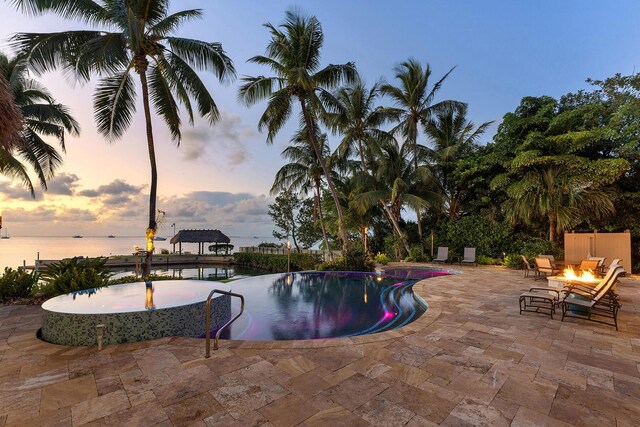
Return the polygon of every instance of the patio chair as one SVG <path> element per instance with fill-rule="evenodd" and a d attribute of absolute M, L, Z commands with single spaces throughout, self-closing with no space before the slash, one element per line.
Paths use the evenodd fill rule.
<path fill-rule="evenodd" d="M 578 268 L 579 270 L 584 271 L 590 271 L 594 273 L 595 274 L 597 274 L 599 270 L 599 261 L 597 260 L 582 260 Z"/>
<path fill-rule="evenodd" d="M 605 257 L 600 257 L 590 256 L 586 259 L 590 260 L 594 260 L 598 261 L 598 268 L 597 266 L 598 271 L 602 271 L 604 268 L 604 266 L 606 259 Z"/>
<path fill-rule="evenodd" d="M 529 276 L 529 274 L 533 274 L 534 279 L 536 275 L 536 271 L 535 266 L 532 266 L 524 255 L 521 255 L 521 259 L 523 264 L 524 272 L 524 278 L 530 277 Z"/>
<path fill-rule="evenodd" d="M 477 267 L 476 254 L 476 248 L 464 248 L 464 253 L 463 257 L 460 261 L 460 264 L 473 264 Z"/>
<path fill-rule="evenodd" d="M 620 268 L 615 268 L 611 277 L 600 289 L 595 295 L 589 296 L 580 293 L 572 292 L 568 293 L 560 303 L 562 310 L 562 322 L 567 317 L 573 317 L 614 326 L 618 331 L 617 318 L 618 311 L 621 306 L 617 298 L 612 296 L 610 293 L 612 286 L 617 282 L 618 278 L 624 270 Z M 613 324 L 593 317 L 592 316 L 602 317 L 613 320 Z M 572 294 L 575 297 L 571 298 Z"/>
<path fill-rule="evenodd" d="M 610 266 L 606 274 L 599 283 L 592 287 L 578 281 L 569 282 L 562 291 L 566 295 L 572 293 L 574 293 L 589 297 L 593 297 L 599 293 L 610 281 L 616 271 L 620 270 L 619 274 L 623 274 L 624 272 L 622 265 L 617 264 Z M 613 298 L 617 298 L 617 296 L 611 287 L 609 291 L 609 296 Z"/>
<path fill-rule="evenodd" d="M 438 247 L 437 254 L 436 258 L 435 258 L 431 261 L 435 263 L 440 262 L 444 263 L 449 261 L 449 257 L 448 253 L 449 249 L 448 247 Z"/>
<path fill-rule="evenodd" d="M 549 258 L 545 257 L 537 257 L 534 259 L 536 271 L 536 280 L 540 279 L 545 278 L 550 275 L 555 275 L 561 271 L 555 268 L 554 268 Z"/>
<path fill-rule="evenodd" d="M 550 260 L 552 264 L 555 260 L 553 255 L 538 254 L 537 258 L 546 258 Z"/>

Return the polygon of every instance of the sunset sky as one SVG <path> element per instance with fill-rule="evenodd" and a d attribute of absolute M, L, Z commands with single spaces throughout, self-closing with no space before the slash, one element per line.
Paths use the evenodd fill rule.
<path fill-rule="evenodd" d="M 454 99 L 467 102 L 473 122 L 497 121 L 482 140 L 490 141 L 502 116 L 516 107 L 523 96 L 559 95 L 587 87 L 585 78 L 605 78 L 616 73 L 631 74 L 640 63 L 640 4 L 636 1 L 591 1 L 587 0 L 545 1 L 374 1 L 370 0 L 278 1 L 173 1 L 174 9 L 204 8 L 204 19 L 182 27 L 181 36 L 221 42 L 235 64 L 239 76 L 266 74 L 268 70 L 244 62 L 251 56 L 263 53 L 269 37 L 263 22 L 281 23 L 286 9 L 296 6 L 320 19 L 325 33 L 324 64 L 353 61 L 369 84 L 383 77 L 392 82 L 392 67 L 410 57 L 432 64 L 434 82 L 451 67 L 458 66 L 441 90 L 439 99 Z M 269 147 L 256 127 L 264 104 L 248 109 L 236 102 L 238 81 L 222 87 L 211 75 L 202 75 L 222 112 L 222 120 L 213 127 L 201 122 L 184 127 L 181 147 L 174 146 L 160 120 L 154 120 L 159 179 L 159 208 L 167 212 L 165 227 L 175 222 L 178 228 L 219 228 L 229 235 L 252 236 L 271 236 L 272 224 L 266 212 L 274 173 L 283 165 L 280 153 L 298 124 L 294 118 Z M 11 235 L 143 235 L 147 215 L 149 168 L 141 104 L 131 128 L 121 140 L 110 144 L 97 134 L 92 113 L 93 84 L 79 85 L 61 74 L 53 73 L 40 77 L 60 103 L 67 105 L 83 127 L 80 137 L 69 138 L 63 167 L 45 194 L 39 192 L 35 200 L 17 184 L 0 177 L 0 212 Z M 28 17 L 13 9 L 9 1 L 0 0 L 0 49 L 10 53 L 7 40 L 14 32 L 44 32 L 83 28 L 81 24 L 52 16 Z"/>

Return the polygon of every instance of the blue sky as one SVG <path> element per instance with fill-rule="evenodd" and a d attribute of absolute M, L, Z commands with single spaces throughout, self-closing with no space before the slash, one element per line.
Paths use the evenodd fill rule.
<path fill-rule="evenodd" d="M 640 3 L 632 1 L 363 1 L 278 1 L 173 1 L 174 8 L 204 8 L 204 19 L 185 25 L 179 35 L 221 42 L 234 61 L 239 75 L 257 75 L 268 71 L 244 62 L 251 56 L 263 53 L 269 36 L 263 22 L 281 23 L 286 9 L 296 7 L 321 19 L 325 34 L 324 63 L 354 62 L 369 84 L 382 77 L 392 81 L 392 67 L 410 56 L 431 64 L 434 81 L 452 67 L 457 67 L 441 90 L 439 99 L 455 99 L 469 103 L 469 115 L 474 122 L 497 121 L 484 138 L 488 142 L 505 112 L 514 110 L 523 96 L 559 95 L 586 87 L 585 78 L 605 78 L 616 73 L 631 74 L 639 63 Z M 199 122 L 193 130 L 186 127 L 181 148 L 172 145 L 162 124 L 155 124 L 158 155 L 160 208 L 166 209 L 169 222 L 201 228 L 212 226 L 228 230 L 231 234 L 270 235 L 272 226 L 265 211 L 273 175 L 283 163 L 279 155 L 294 129 L 296 119 L 282 131 L 273 146 L 267 146 L 255 128 L 263 105 L 247 109 L 236 102 L 238 82 L 222 87 L 210 76 L 204 77 L 223 113 L 223 122 L 211 128 Z M 0 211 L 13 225 L 13 234 L 67 234 L 73 230 L 88 234 L 133 233 L 144 230 L 144 217 L 149 175 L 143 124 L 140 113 L 123 139 L 111 145 L 96 134 L 91 111 L 92 84 L 78 86 L 56 73 L 41 77 L 59 101 L 70 106 L 82 124 L 82 136 L 68 140 L 68 153 L 59 179 L 51 185 L 55 190 L 32 201 L 14 184 L 0 180 Z M 14 32 L 42 32 L 81 28 L 80 24 L 62 20 L 54 16 L 26 17 L 13 9 L 7 0 L 0 2 L 0 47 L 6 49 L 6 39 Z M 121 189 L 123 182 L 130 187 L 125 193 L 94 196 L 97 189 Z M 49 231 L 51 216 L 57 221 L 56 233 Z"/>

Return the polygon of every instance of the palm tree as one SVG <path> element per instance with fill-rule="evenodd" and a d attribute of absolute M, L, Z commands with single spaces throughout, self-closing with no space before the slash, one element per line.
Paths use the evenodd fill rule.
<path fill-rule="evenodd" d="M 364 173 L 359 173 L 359 177 L 361 192 L 353 197 L 353 203 L 362 213 L 375 206 L 380 206 L 383 210 L 395 232 L 401 240 L 408 253 L 410 249 L 406 237 L 400 227 L 400 218 L 401 212 L 405 205 L 414 206 L 420 208 L 425 208 L 429 206 L 428 202 L 420 195 L 419 188 L 430 183 L 432 178 L 431 173 L 427 166 L 421 165 L 417 169 L 413 167 L 411 151 L 415 148 L 406 144 L 401 146 L 394 140 L 383 144 L 382 149 L 383 154 L 380 158 L 373 177 Z"/>
<path fill-rule="evenodd" d="M 355 66 L 351 63 L 328 66 L 320 69 L 320 53 L 323 43 L 323 34 L 320 22 L 313 16 L 304 16 L 292 11 L 287 11 L 284 23 L 278 27 L 268 23 L 264 26 L 270 30 L 271 38 L 266 50 L 266 55 L 253 56 L 248 61 L 269 67 L 276 76 L 270 77 L 260 76 L 243 78 L 244 83 L 239 90 L 239 99 L 249 107 L 267 98 L 268 104 L 259 121 L 258 128 L 267 130 L 267 143 L 273 143 L 274 138 L 291 116 L 295 101 L 300 105 L 302 120 L 308 129 L 315 129 L 321 113 L 328 109 L 332 111 L 338 108 L 330 91 L 343 82 L 351 83 L 356 77 Z M 334 201 L 339 219 L 339 227 L 344 251 L 348 249 L 349 243 L 337 192 L 316 135 L 312 131 L 309 135 L 309 142 L 323 170 L 326 181 Z"/>
<path fill-rule="evenodd" d="M 521 180 L 511 185 L 507 191 L 510 198 L 507 207 L 507 217 L 513 222 L 520 220 L 530 224 L 535 218 L 546 217 L 549 227 L 549 241 L 556 241 L 556 232 L 561 232 L 582 221 L 585 215 L 594 215 L 598 219 L 612 215 L 615 211 L 610 193 L 603 188 L 590 188 L 587 177 L 581 175 L 577 165 L 554 163 L 532 168 L 525 173 Z"/>
<path fill-rule="evenodd" d="M 336 92 L 335 97 L 342 107 L 340 113 L 331 115 L 329 121 L 334 131 L 339 131 L 342 136 L 338 151 L 342 157 L 349 158 L 355 154 L 359 156 L 362 171 L 370 170 L 373 166 L 373 159 L 379 155 L 379 142 L 385 140 L 389 140 L 392 136 L 379 128 L 386 123 L 397 118 L 393 110 L 375 107 L 374 103 L 380 94 L 380 84 L 375 84 L 369 89 L 360 81 L 351 85 L 341 88 Z"/>
<path fill-rule="evenodd" d="M 414 168 L 418 169 L 418 141 L 419 125 L 425 123 L 433 114 L 446 108 L 455 108 L 464 105 L 457 101 L 447 100 L 433 103 L 437 93 L 446 79 L 456 67 L 452 68 L 428 90 L 431 69 L 428 63 L 425 69 L 415 58 L 410 58 L 394 68 L 395 78 L 399 81 L 399 85 L 384 84 L 381 88 L 382 93 L 390 97 L 396 106 L 395 113 L 399 115 L 399 124 L 394 128 L 393 133 L 402 135 L 405 144 L 410 145 L 413 150 Z M 417 217 L 418 229 L 420 241 L 422 242 L 422 231 L 420 210 L 415 206 Z"/>
<path fill-rule="evenodd" d="M 100 133 L 111 140 L 119 139 L 129 127 L 136 109 L 135 102 L 136 92 L 133 74 L 137 74 L 141 88 L 151 173 L 147 251 L 143 273 L 149 275 L 152 259 L 153 240 L 156 230 L 157 169 L 151 115 L 151 105 L 169 128 L 173 142 L 179 145 L 181 139 L 179 103 L 183 106 L 192 125 L 195 109 L 212 124 L 219 119 L 219 111 L 211 95 L 195 70 L 213 71 L 221 82 L 235 77 L 234 65 L 219 43 L 171 36 L 183 23 L 202 16 L 202 11 L 198 9 L 169 13 L 169 2 L 165 0 L 15 0 L 16 5 L 31 13 L 55 12 L 64 17 L 77 19 L 109 30 L 68 31 L 44 34 L 24 33 L 14 36 L 14 46 L 28 53 L 29 64 L 38 72 L 45 72 L 60 67 L 70 70 L 81 80 L 88 80 L 93 73 L 100 77 L 94 98 L 95 119 Z"/>
<path fill-rule="evenodd" d="M 14 177 L 19 177 L 27 189 L 35 196 L 34 188 L 26 169 L 20 159 L 24 160 L 34 171 L 42 188 L 46 190 L 48 180 L 52 178 L 62 162 L 62 158 L 53 146 L 44 141 L 43 137 L 50 137 L 57 140 L 63 152 L 65 151 L 65 132 L 74 135 L 79 135 L 79 126 L 76 120 L 71 116 L 67 107 L 57 103 L 46 88 L 35 80 L 30 78 L 26 62 L 18 57 L 10 58 L 0 52 L 0 74 L 9 84 L 9 89 L 23 118 L 23 125 L 21 129 L 19 142 L 15 143 L 13 148 L 0 155 L 0 170 Z"/>
<path fill-rule="evenodd" d="M 5 78 L 0 74 L 0 117 L 3 117 L 0 121 L 0 153 L 8 152 L 14 148 L 19 142 L 21 138 L 20 132 L 23 125 L 23 119 L 20 110 L 16 104 L 14 97 Z"/>
<path fill-rule="evenodd" d="M 276 173 L 272 187 L 270 191 L 271 195 L 286 191 L 305 193 L 314 192 L 314 206 L 318 213 L 318 217 L 321 227 L 325 249 L 329 251 L 330 259 L 331 255 L 322 208 L 322 188 L 324 172 L 310 143 L 308 130 L 304 126 L 291 140 L 291 144 L 283 150 L 282 156 L 289 161 Z M 330 151 L 325 134 L 317 134 L 316 139 L 321 146 L 323 156 L 326 160 L 330 155 Z"/>
<path fill-rule="evenodd" d="M 424 130 L 434 148 L 427 151 L 434 177 L 444 197 L 445 209 L 451 219 L 457 219 L 461 213 L 461 202 L 467 189 L 456 179 L 455 173 L 459 160 L 471 154 L 476 147 L 476 142 L 480 137 L 493 122 L 486 122 L 477 127 L 473 122 L 466 120 L 467 106 L 463 105 L 458 108 L 444 108 L 429 117 L 424 124 Z"/>

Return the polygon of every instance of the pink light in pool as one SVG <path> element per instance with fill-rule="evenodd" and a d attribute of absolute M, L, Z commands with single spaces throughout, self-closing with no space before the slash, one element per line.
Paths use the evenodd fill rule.
<path fill-rule="evenodd" d="M 392 286 L 400 286 L 404 285 L 404 282 L 399 282 L 397 283 L 396 283 Z"/>
<path fill-rule="evenodd" d="M 389 319 L 394 317 L 396 315 L 393 312 L 389 311 L 385 311 L 383 315 L 383 318 L 384 320 Z"/>

